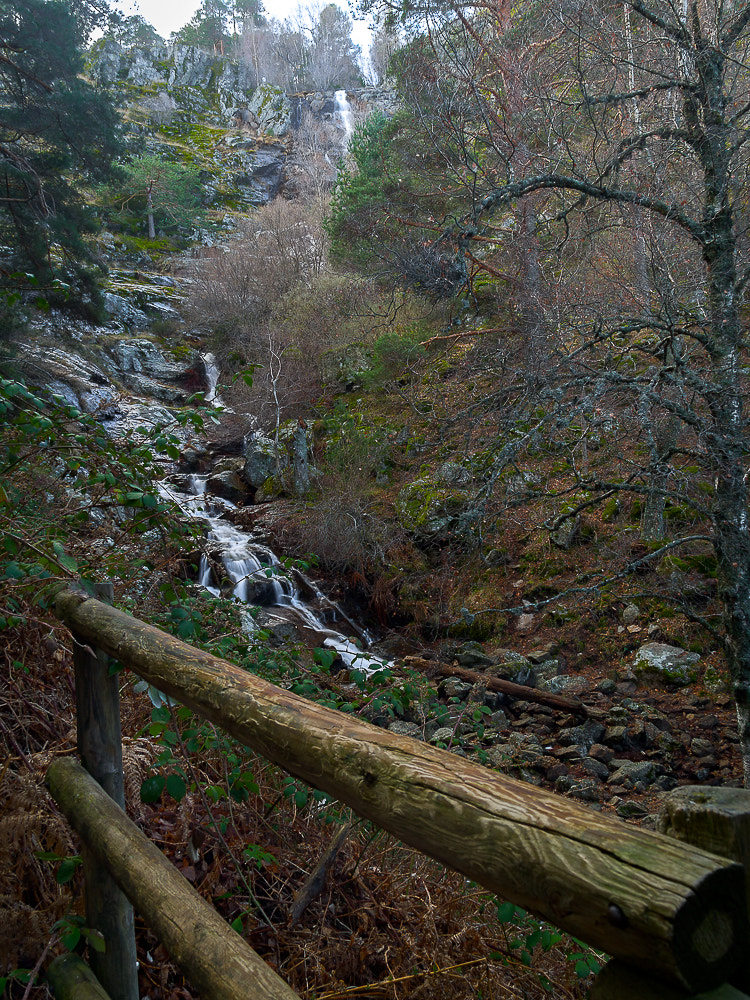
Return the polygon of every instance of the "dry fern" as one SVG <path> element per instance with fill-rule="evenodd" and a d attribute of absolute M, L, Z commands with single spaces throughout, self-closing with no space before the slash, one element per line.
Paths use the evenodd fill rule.
<path fill-rule="evenodd" d="M 71 890 L 56 883 L 51 863 L 39 859 L 38 854 L 48 852 L 63 857 L 76 852 L 69 829 L 44 790 L 42 770 L 23 772 L 13 770 L 6 761 L 0 773 L 0 971 L 7 972 L 17 967 L 32 967 L 49 939 L 53 924 L 64 915 L 71 903 Z"/>

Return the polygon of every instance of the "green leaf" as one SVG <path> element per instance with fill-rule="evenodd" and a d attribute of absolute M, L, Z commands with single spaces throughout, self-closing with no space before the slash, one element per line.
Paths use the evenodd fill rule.
<path fill-rule="evenodd" d="M 158 801 L 164 789 L 166 782 L 164 776 L 156 775 L 144 780 L 141 785 L 140 794 L 141 801 L 145 803 L 154 803 Z"/>
<path fill-rule="evenodd" d="M 55 878 L 57 883 L 61 885 L 69 882 L 73 877 L 77 868 L 82 862 L 81 856 L 73 856 L 64 859 L 58 867 Z"/>
<path fill-rule="evenodd" d="M 81 929 L 76 926 L 70 929 L 66 934 L 62 935 L 61 940 L 64 947 L 69 951 L 73 951 L 79 943 L 81 936 Z"/>
<path fill-rule="evenodd" d="M 90 928 L 82 928 L 81 932 L 88 942 L 90 947 L 92 947 L 97 953 L 104 953 L 106 949 L 106 942 L 103 934 L 98 930 Z"/>
<path fill-rule="evenodd" d="M 177 801 L 181 801 L 184 797 L 187 791 L 185 783 L 182 777 L 176 773 L 171 773 L 166 779 L 166 791 Z"/>
<path fill-rule="evenodd" d="M 517 909 L 515 905 L 509 902 L 503 902 L 498 904 L 497 909 L 497 918 L 500 923 L 504 924 L 513 920 Z"/>

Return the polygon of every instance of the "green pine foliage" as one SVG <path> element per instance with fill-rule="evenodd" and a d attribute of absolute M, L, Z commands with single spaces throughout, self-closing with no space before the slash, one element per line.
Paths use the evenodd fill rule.
<path fill-rule="evenodd" d="M 339 263 L 344 263 L 365 270 L 378 257 L 377 234 L 393 186 L 389 181 L 393 160 L 390 144 L 395 127 L 381 111 L 375 111 L 354 129 L 348 148 L 348 163 L 340 170 L 333 190 L 329 216 L 326 227 L 331 243 L 331 255 Z"/>
<path fill-rule="evenodd" d="M 156 154 L 136 157 L 124 164 L 119 178 L 101 191 L 109 226 L 141 235 L 147 235 L 149 192 L 155 229 L 169 236 L 187 235 L 199 225 L 205 214 L 201 206 L 202 188 L 199 170 L 195 167 L 170 161 Z"/>
<path fill-rule="evenodd" d="M 83 33 L 69 6 L 60 0 L 0 0 L 0 245 L 0 286 L 7 292 L 31 289 L 48 301 L 90 306 L 96 299 L 91 253 L 85 242 L 86 234 L 93 232 L 97 221 L 83 194 L 87 182 L 104 180 L 110 173 L 112 160 L 118 149 L 116 114 L 108 98 L 81 78 Z"/>

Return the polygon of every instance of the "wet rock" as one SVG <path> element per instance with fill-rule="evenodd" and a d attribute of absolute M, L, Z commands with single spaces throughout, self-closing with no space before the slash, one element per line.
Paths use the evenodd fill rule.
<path fill-rule="evenodd" d="M 106 291 L 103 296 L 105 310 L 110 317 L 137 329 L 145 329 L 148 325 L 148 318 L 145 313 L 122 296 Z"/>
<path fill-rule="evenodd" d="M 236 471 L 227 470 L 222 472 L 218 472 L 211 475 L 206 482 L 206 491 L 238 505 L 244 503 L 248 498 L 248 487 Z"/>
<path fill-rule="evenodd" d="M 160 349 L 151 341 L 144 338 L 119 338 L 101 351 L 101 361 L 112 376 L 138 395 L 151 397 L 166 403 L 175 404 L 184 402 L 190 393 L 205 388 L 205 364 L 197 352 L 191 353 L 187 359 L 181 360 Z"/>

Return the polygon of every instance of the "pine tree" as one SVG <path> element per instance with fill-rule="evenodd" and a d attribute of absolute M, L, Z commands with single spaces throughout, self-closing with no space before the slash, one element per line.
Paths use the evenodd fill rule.
<path fill-rule="evenodd" d="M 66 299 L 69 305 L 80 306 L 96 296 L 90 253 L 83 238 L 94 229 L 95 219 L 82 191 L 87 182 L 104 180 L 110 175 L 112 159 L 118 149 L 116 113 L 108 99 L 80 77 L 85 26 L 63 0 L 0 0 L 0 242 L 7 245 L 0 252 L 0 288 L 15 290 L 35 287 L 49 301 Z"/>

